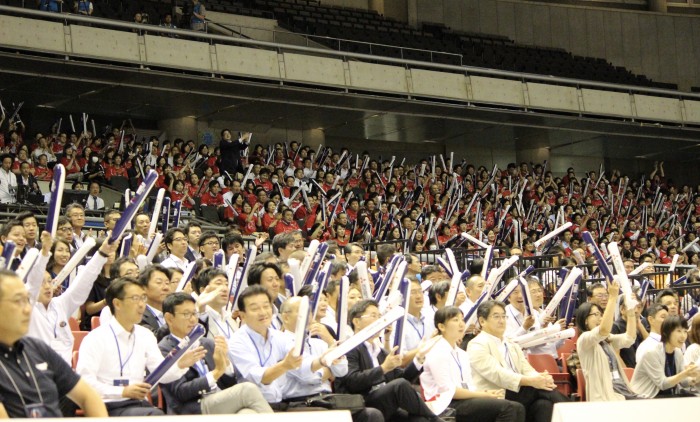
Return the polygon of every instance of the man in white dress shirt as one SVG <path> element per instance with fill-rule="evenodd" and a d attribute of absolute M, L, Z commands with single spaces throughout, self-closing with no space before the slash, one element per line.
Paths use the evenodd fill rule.
<path fill-rule="evenodd" d="M 188 248 L 188 238 L 184 230 L 180 228 L 175 227 L 168 230 L 163 240 L 170 254 L 167 258 L 162 261 L 161 265 L 167 268 L 179 268 L 184 272 L 189 261 L 185 258 Z"/>
<path fill-rule="evenodd" d="M 9 154 L 7 154 L 2 156 L 2 164 L 0 168 L 0 203 L 16 203 L 17 181 L 16 175 L 11 170 L 13 159 Z"/>
<path fill-rule="evenodd" d="M 643 355 L 657 346 L 661 341 L 661 326 L 663 322 L 669 314 L 668 308 L 660 303 L 654 303 L 648 308 L 647 321 L 650 326 L 649 334 L 647 338 L 639 344 L 635 354 L 636 362 L 640 362 Z"/>
<path fill-rule="evenodd" d="M 124 277 L 113 281 L 106 291 L 106 301 L 114 317 L 105 325 L 101 325 L 84 338 L 79 351 L 79 359 L 76 370 L 92 387 L 96 389 L 105 403 L 110 416 L 138 416 L 163 415 L 163 411 L 154 407 L 145 400 L 151 390 L 152 386 L 144 382 L 146 370 L 154 371 L 163 360 L 154 335 L 148 329 L 138 325 L 145 310 L 147 297 L 144 289 L 136 280 Z M 161 377 L 161 382 L 168 383 L 180 379 L 192 365 L 204 358 L 206 351 L 200 346 L 189 351 Z"/>
<path fill-rule="evenodd" d="M 89 186 L 89 195 L 86 201 L 86 209 L 91 210 L 101 210 L 105 208 L 105 203 L 103 199 L 99 196 L 101 192 L 101 187 L 99 183 L 92 181 Z"/>

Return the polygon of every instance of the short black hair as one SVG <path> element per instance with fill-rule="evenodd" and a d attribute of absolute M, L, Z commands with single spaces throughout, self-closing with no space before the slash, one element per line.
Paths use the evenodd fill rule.
<path fill-rule="evenodd" d="M 491 312 L 494 307 L 499 307 L 505 311 L 506 307 L 504 303 L 499 301 L 493 300 L 489 300 L 482 303 L 477 309 L 477 319 L 482 318 L 487 319 Z"/>
<path fill-rule="evenodd" d="M 189 230 L 194 227 L 198 227 L 198 228 L 202 229 L 202 228 L 201 224 L 195 221 L 189 221 L 187 225 L 186 225 L 184 229 L 187 235 L 189 235 Z"/>
<path fill-rule="evenodd" d="M 23 225 L 21 221 L 16 219 L 14 219 L 5 223 L 0 231 L 0 236 L 8 236 L 11 231 L 14 227 L 22 227 L 23 229 Z"/>
<path fill-rule="evenodd" d="M 354 325 L 353 320 L 362 316 L 365 312 L 369 306 L 374 306 L 378 308 L 379 306 L 375 300 L 371 299 L 365 299 L 357 303 L 350 309 L 348 317 L 348 321 L 352 328 L 355 329 Z"/>
<path fill-rule="evenodd" d="M 35 212 L 27 211 L 23 211 L 15 217 L 16 220 L 21 222 L 23 223 L 25 219 L 32 218 L 38 223 L 38 221 L 34 213 Z"/>
<path fill-rule="evenodd" d="M 168 244 L 172 244 L 174 237 L 176 233 L 180 233 L 184 235 L 187 239 L 187 234 L 182 228 L 177 227 L 169 228 L 163 240 L 167 247 Z"/>
<path fill-rule="evenodd" d="M 667 343 L 670 339 L 671 334 L 678 328 L 681 328 L 687 331 L 688 329 L 688 325 L 687 321 L 679 316 L 675 315 L 671 316 L 667 316 L 663 322 L 661 326 L 661 343 Z"/>
<path fill-rule="evenodd" d="M 198 246 L 201 247 L 210 239 L 212 239 L 212 238 L 217 240 L 217 243 L 219 240 L 218 235 L 213 231 L 206 231 L 200 235 L 198 242 Z"/>
<path fill-rule="evenodd" d="M 105 292 L 105 300 L 112 314 L 115 315 L 115 308 L 113 303 L 114 299 L 124 299 L 125 289 L 130 285 L 135 285 L 139 287 L 143 288 L 139 282 L 135 279 L 130 277 L 120 277 L 110 283 Z"/>
<path fill-rule="evenodd" d="M 224 251 L 232 244 L 237 243 L 245 247 L 245 243 L 242 236 L 239 234 L 229 234 L 224 237 L 222 241 L 222 248 Z"/>
<path fill-rule="evenodd" d="M 237 302 L 238 307 L 240 312 L 245 312 L 245 299 L 255 296 L 260 295 L 266 295 L 272 305 L 273 300 L 266 288 L 262 286 L 258 285 L 254 285 L 246 288 L 239 296 Z"/>
<path fill-rule="evenodd" d="M 279 249 L 283 249 L 295 241 L 293 234 L 290 232 L 284 232 L 286 233 L 281 233 L 274 236 L 272 240 L 272 250 L 276 256 L 280 257 Z"/>
<path fill-rule="evenodd" d="M 438 325 L 442 324 L 458 315 L 463 316 L 462 311 L 458 307 L 452 306 L 446 306 L 438 310 L 437 310 L 434 316 L 434 327 L 439 330 Z M 439 333 L 442 334 L 442 332 Z"/>
<path fill-rule="evenodd" d="M 450 288 L 451 282 L 447 281 L 437 282 L 432 284 L 429 289 L 428 294 L 429 301 L 431 305 L 437 305 L 437 295 L 444 296 L 447 294 Z"/>
<path fill-rule="evenodd" d="M 277 276 L 281 279 L 283 275 L 280 267 L 276 264 L 264 262 L 260 262 L 252 265 L 250 268 L 248 275 L 248 286 L 256 285 L 260 285 L 261 281 L 262 273 L 268 269 L 272 269 L 276 272 Z"/>
<path fill-rule="evenodd" d="M 168 295 L 163 302 L 162 307 L 162 313 L 169 313 L 174 315 L 175 307 L 180 305 L 186 302 L 196 303 L 193 297 L 189 294 L 182 292 L 176 292 Z"/>
<path fill-rule="evenodd" d="M 392 255 L 394 255 L 397 251 L 395 244 L 382 244 L 377 247 L 376 256 L 378 265 L 385 266 L 388 262 Z"/>
<path fill-rule="evenodd" d="M 215 277 L 222 275 L 228 279 L 228 274 L 218 268 L 210 267 L 203 270 L 193 279 L 192 284 L 193 289 L 195 293 L 200 294 L 209 284 Z"/>
<path fill-rule="evenodd" d="M 678 295 L 671 289 L 664 289 L 657 294 L 655 299 L 655 303 L 661 303 L 661 299 L 666 296 L 672 296 L 677 299 Z"/>
<path fill-rule="evenodd" d="M 134 259 L 127 256 L 117 258 L 110 267 L 110 278 L 113 280 L 119 278 L 120 276 L 119 272 L 122 265 L 126 263 L 131 263 L 137 265 Z"/>
<path fill-rule="evenodd" d="M 150 280 L 152 276 L 155 272 L 160 272 L 166 275 L 169 280 L 170 274 L 167 268 L 161 265 L 157 264 L 147 266 L 143 271 L 141 271 L 138 278 L 138 282 L 142 287 L 147 288 Z"/>

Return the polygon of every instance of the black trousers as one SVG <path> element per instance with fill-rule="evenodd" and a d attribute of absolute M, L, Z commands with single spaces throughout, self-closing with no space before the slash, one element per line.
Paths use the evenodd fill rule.
<path fill-rule="evenodd" d="M 379 410 L 384 416 L 385 420 L 389 421 L 393 418 L 397 418 L 397 420 L 418 422 L 425 421 L 429 421 L 435 418 L 434 414 L 420 397 L 416 391 L 406 379 L 400 378 L 392 381 L 376 389 L 368 394 L 365 398 L 366 406 Z"/>
<path fill-rule="evenodd" d="M 129 416 L 159 416 L 165 414 L 159 409 L 152 406 L 149 402 L 130 399 L 123 401 L 106 403 L 107 410 L 110 417 Z"/>
<path fill-rule="evenodd" d="M 521 387 L 519 392 L 514 392 L 507 389 L 505 399 L 522 404 L 526 410 L 526 418 L 527 422 L 550 422 L 552 417 L 554 403 L 570 401 L 564 395 L 555 390 L 551 391 L 536 389 L 532 387 Z"/>
<path fill-rule="evenodd" d="M 476 421 L 483 422 L 525 422 L 526 410 L 524 406 L 518 402 L 491 398 L 471 398 L 473 399 L 453 400 L 450 405 L 456 412 L 456 422 L 472 422 Z"/>

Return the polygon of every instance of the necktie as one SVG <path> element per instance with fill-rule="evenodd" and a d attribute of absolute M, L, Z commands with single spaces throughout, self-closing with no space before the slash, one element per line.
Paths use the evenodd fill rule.
<path fill-rule="evenodd" d="M 93 209 L 96 210 L 97 210 L 98 207 L 97 202 L 97 197 L 95 196 L 91 197 L 93 198 Z"/>

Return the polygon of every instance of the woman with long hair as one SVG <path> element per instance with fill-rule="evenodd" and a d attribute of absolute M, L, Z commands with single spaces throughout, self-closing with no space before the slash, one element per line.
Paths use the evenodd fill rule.
<path fill-rule="evenodd" d="M 525 409 L 522 404 L 512 401 L 505 400 L 505 390 L 475 391 L 471 373 L 470 359 L 468 353 L 459 347 L 466 330 L 463 314 L 459 308 L 452 306 L 448 306 L 436 311 L 434 318 L 434 323 L 438 333 L 442 337 L 426 356 L 420 381 L 427 402 L 435 401 L 435 405 L 440 407 L 432 409 L 436 413 L 442 413 L 447 407 L 455 409 L 456 413 L 455 418 L 457 422 L 468 422 L 472 420 L 486 421 L 519 422 L 525 421 Z M 444 400 L 439 397 L 446 394 L 451 396 L 451 401 Z M 441 407 L 438 403 L 443 403 Z"/>

